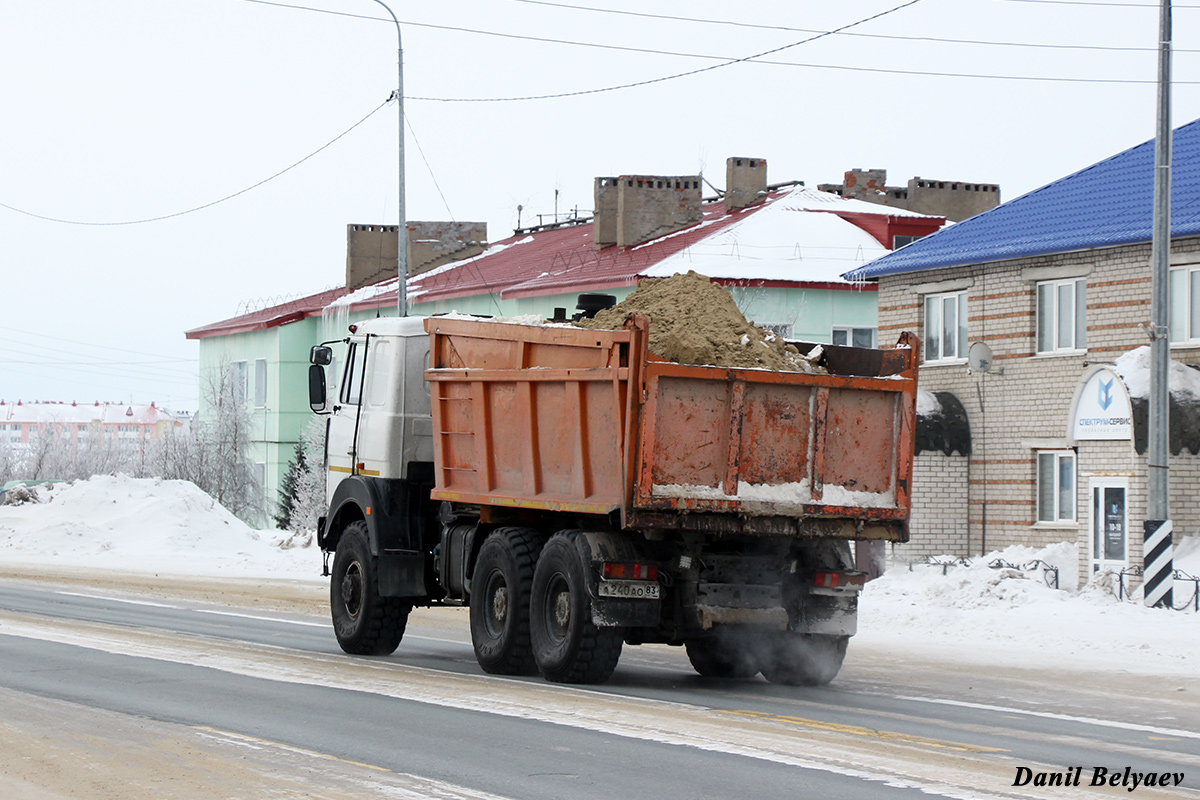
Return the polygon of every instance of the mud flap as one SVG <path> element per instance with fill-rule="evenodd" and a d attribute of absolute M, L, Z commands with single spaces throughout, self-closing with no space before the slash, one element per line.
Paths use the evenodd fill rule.
<path fill-rule="evenodd" d="M 586 571 L 588 592 L 592 613 L 592 623 L 598 627 L 656 627 L 661 619 L 661 600 L 599 597 L 600 569 L 605 561 L 632 562 L 654 562 L 629 536 L 596 532 L 586 532 L 575 538 L 582 559 L 589 567 Z"/>
<path fill-rule="evenodd" d="M 387 597 L 417 598 L 426 596 L 425 581 L 425 563 L 422 553 L 385 551 L 378 556 L 377 564 L 379 596 Z"/>

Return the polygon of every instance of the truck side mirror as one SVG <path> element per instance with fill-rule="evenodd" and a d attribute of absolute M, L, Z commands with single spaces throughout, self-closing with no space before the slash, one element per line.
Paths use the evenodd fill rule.
<path fill-rule="evenodd" d="M 332 350 L 329 346 L 321 345 L 316 345 L 311 348 L 310 355 L 310 363 L 324 367 L 330 365 L 333 357 Z"/>
<path fill-rule="evenodd" d="M 317 363 L 310 364 L 308 379 L 309 386 L 310 408 L 315 413 L 325 413 L 326 405 L 326 390 L 325 367 Z"/>

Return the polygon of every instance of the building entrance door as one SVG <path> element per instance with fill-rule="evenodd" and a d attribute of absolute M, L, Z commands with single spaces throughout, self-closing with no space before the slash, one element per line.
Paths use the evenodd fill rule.
<path fill-rule="evenodd" d="M 1092 573 L 1106 569 L 1121 570 L 1127 566 L 1128 540 L 1128 511 L 1127 507 L 1128 485 L 1125 480 L 1103 479 L 1092 479 L 1089 484 L 1091 497 L 1090 508 L 1091 523 L 1090 552 Z"/>

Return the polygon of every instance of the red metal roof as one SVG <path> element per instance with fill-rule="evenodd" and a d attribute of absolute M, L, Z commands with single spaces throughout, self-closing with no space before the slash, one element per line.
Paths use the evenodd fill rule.
<path fill-rule="evenodd" d="M 408 280 L 408 299 L 413 304 L 487 294 L 509 299 L 631 286 L 650 268 L 756 214 L 792 191 L 786 189 L 770 193 L 764 202 L 726 214 L 722 201 L 706 203 L 700 223 L 632 247 L 594 247 L 592 224 L 578 224 L 516 235 L 490 245 L 483 254 L 436 268 Z M 186 338 L 197 339 L 270 328 L 319 314 L 335 300 L 357 311 L 395 306 L 397 298 L 395 277 L 350 293 L 341 287 L 187 331 Z M 883 206 L 871 207 L 863 203 L 811 193 L 824 201 L 806 211 L 832 212 L 890 246 L 881 235 L 892 224 L 910 222 L 893 216 L 898 213 L 911 217 L 928 232 L 944 223 L 944 219 L 902 212 Z M 853 288 L 849 283 L 770 280 L 771 285 L 831 289 Z"/>

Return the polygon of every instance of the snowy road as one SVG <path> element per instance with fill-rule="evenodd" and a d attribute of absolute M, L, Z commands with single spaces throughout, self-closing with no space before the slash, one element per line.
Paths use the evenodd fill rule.
<path fill-rule="evenodd" d="M 1185 774 L 1181 788 L 1137 787 L 1135 797 L 1200 797 L 1200 697 L 1193 691 L 1158 690 L 1113 675 L 1082 682 L 1070 673 L 984 672 L 930 664 L 897 663 L 887 654 L 853 646 L 842 677 L 824 690 L 775 687 L 762 681 L 716 682 L 695 677 L 677 648 L 628 648 L 611 683 L 585 689 L 483 675 L 474 662 L 461 609 L 417 612 L 398 654 L 384 659 L 351 659 L 338 650 L 321 611 L 321 585 L 290 587 L 266 605 L 232 598 L 271 597 L 270 586 L 226 582 L 223 600 L 177 592 L 131 595 L 120 589 L 3 579 L 0 583 L 0 787 L 4 797 L 440 797 L 593 798 L 610 794 L 634 798 L 819 796 L 857 798 L 934 796 L 964 798 L 1131 796 L 1127 786 L 1089 788 L 1094 769 Z M 1037 774 L 1082 766 L 1081 785 L 1072 789 L 1012 786 L 1021 766 Z"/>

